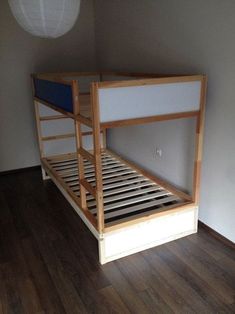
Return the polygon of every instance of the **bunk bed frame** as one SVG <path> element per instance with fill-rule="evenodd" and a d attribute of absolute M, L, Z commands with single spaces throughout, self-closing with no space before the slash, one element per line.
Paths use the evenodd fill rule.
<path fill-rule="evenodd" d="M 53 73 L 33 74 L 32 79 L 38 138 L 41 160 L 43 179 L 52 179 L 56 185 L 94 235 L 98 241 L 100 263 L 103 264 L 124 256 L 197 232 L 197 228 L 203 133 L 206 86 L 207 79 L 204 75 L 181 76 L 170 75 L 166 77 L 153 74 L 101 72 L 75 72 L 73 73 Z M 192 196 L 186 193 L 128 161 L 106 148 L 106 129 L 110 128 L 192 117 L 196 119 L 195 153 Z M 68 118 L 74 120 L 74 132 L 66 134 L 43 136 L 42 131 L 42 123 L 53 121 L 63 121 Z M 45 142 L 69 139 L 75 137 L 76 145 L 76 151 L 57 155 L 49 155 L 45 153 L 44 146 Z M 153 106 L 146 101 L 146 105 L 138 106 L 138 97 L 143 91 L 161 97 L 167 102 L 169 97 L 170 103 L 167 109 L 163 107 L 157 112 L 157 98 Z M 195 88 L 198 99 L 198 104 L 192 104 L 188 111 L 186 103 L 185 108 L 179 110 L 180 103 L 174 108 L 174 102 L 185 102 L 190 102 L 191 94 L 187 92 L 187 88 Z M 90 92 L 83 92 L 79 91 L 81 77 L 89 78 L 96 77 L 90 84 Z M 89 136 L 93 139 L 93 149 L 85 149 L 83 139 Z M 40 106 L 47 106 L 56 114 L 44 115 L 40 114 Z M 125 117 L 121 104 L 130 101 L 129 116 Z M 108 112 L 109 100 L 115 98 L 112 110 Z M 166 96 L 168 92 L 167 87 L 172 88 L 174 98 Z M 116 79 L 109 81 L 104 78 L 109 76 Z M 147 116 L 143 113 L 143 108 L 150 112 Z M 90 129 L 84 131 L 84 126 Z M 119 101 L 121 106 L 116 106 Z"/>

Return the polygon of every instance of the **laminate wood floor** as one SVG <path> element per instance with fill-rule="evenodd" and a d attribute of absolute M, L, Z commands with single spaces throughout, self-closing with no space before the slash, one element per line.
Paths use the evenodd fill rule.
<path fill-rule="evenodd" d="M 42 182 L 40 170 L 32 170 L 22 173 L 0 176 L 0 313 L 41 313 L 103 313 L 235 313 L 235 251 L 225 246 L 202 229 L 196 234 L 107 264 L 103 266 L 99 265 L 96 241 L 52 182 Z"/>

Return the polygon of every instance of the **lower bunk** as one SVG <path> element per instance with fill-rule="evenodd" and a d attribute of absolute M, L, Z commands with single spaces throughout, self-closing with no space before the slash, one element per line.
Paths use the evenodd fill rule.
<path fill-rule="evenodd" d="M 105 227 L 103 233 L 99 233 L 97 227 L 97 215 L 96 202 L 93 196 L 87 192 L 87 210 L 81 210 L 78 171 L 77 154 L 71 154 L 61 155 L 52 157 L 42 158 L 42 167 L 48 178 L 51 178 L 96 238 L 98 240 L 100 264 L 104 264 L 108 262 L 181 237 L 197 232 L 197 218 L 198 208 L 193 203 L 188 195 L 180 191 L 163 181 L 151 175 L 145 171 L 124 160 L 110 151 L 105 149 L 102 153 L 103 206 Z M 95 177 L 94 166 L 87 160 L 84 161 L 85 176 L 86 180 L 95 188 Z"/>

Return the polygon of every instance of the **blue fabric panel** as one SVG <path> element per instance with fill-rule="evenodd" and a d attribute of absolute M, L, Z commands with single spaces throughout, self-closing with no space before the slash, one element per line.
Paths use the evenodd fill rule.
<path fill-rule="evenodd" d="M 55 82 L 34 78 L 35 94 L 36 97 L 47 102 L 68 112 L 73 113 L 73 105 L 72 90 L 72 86 L 61 83 Z"/>

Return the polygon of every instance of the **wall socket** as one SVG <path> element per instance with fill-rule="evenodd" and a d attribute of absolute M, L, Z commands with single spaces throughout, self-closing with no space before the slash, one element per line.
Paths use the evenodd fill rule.
<path fill-rule="evenodd" d="M 161 159 L 162 155 L 162 149 L 161 149 L 157 147 L 156 150 L 156 157 L 160 157 Z"/>

